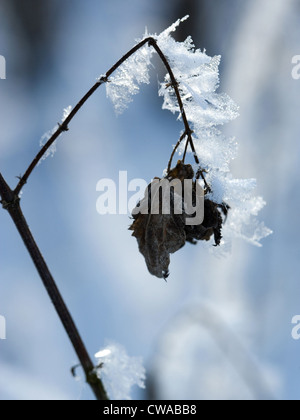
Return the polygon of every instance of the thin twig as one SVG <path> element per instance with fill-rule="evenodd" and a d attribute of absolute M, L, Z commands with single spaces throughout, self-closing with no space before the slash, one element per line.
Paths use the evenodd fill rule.
<path fill-rule="evenodd" d="M 175 92 L 180 111 L 185 128 L 185 134 L 188 138 L 188 142 L 190 143 L 196 163 L 199 164 L 199 160 L 193 147 L 192 134 L 193 132 L 190 127 L 178 87 L 178 83 L 167 59 L 154 38 L 148 37 L 143 40 L 134 47 L 107 71 L 105 75 L 101 77 L 76 105 L 65 120 L 60 124 L 55 132 L 37 154 L 19 181 L 19 182 L 14 191 L 18 195 L 23 187 L 27 182 L 31 174 L 46 152 L 60 135 L 63 131 L 68 131 L 68 127 L 71 121 L 86 102 L 101 85 L 109 81 L 109 77 L 129 58 L 136 52 L 146 44 L 152 46 L 158 54 L 163 63 L 166 68 L 171 80 L 171 84 Z M 175 151 L 171 157 L 173 158 Z M 203 173 L 202 176 L 204 180 Z"/>
<path fill-rule="evenodd" d="M 189 123 L 187 119 L 186 114 L 184 107 L 178 87 L 179 85 L 176 79 L 168 61 L 166 57 L 160 48 L 157 44 L 156 40 L 153 38 L 149 38 L 148 43 L 155 49 L 163 63 L 166 68 L 171 80 L 171 84 L 175 92 L 180 111 L 183 121 L 185 128 L 185 132 L 189 139 L 190 137 L 193 132 L 190 127 Z"/>
<path fill-rule="evenodd" d="M 184 164 L 186 156 L 188 148 L 189 143 L 189 139 L 187 139 L 185 146 L 182 160 Z"/>
<path fill-rule="evenodd" d="M 186 136 L 187 135 L 185 131 L 181 136 L 174 148 L 171 155 L 168 163 L 167 172 L 168 173 L 170 172 L 173 158 L 179 146 L 183 140 Z"/>
<path fill-rule="evenodd" d="M 19 194 L 24 185 L 27 183 L 28 179 L 33 171 L 40 161 L 43 156 L 63 131 L 68 131 L 68 126 L 78 112 L 86 102 L 94 93 L 101 85 L 107 82 L 110 75 L 133 54 L 144 45 L 148 42 L 148 39 L 145 39 L 134 47 L 125 55 L 113 66 L 108 70 L 105 76 L 101 77 L 83 97 L 72 110 L 66 119 L 59 125 L 57 129 L 51 137 L 47 142 L 41 149 L 37 154 L 27 169 L 24 174 L 20 179 L 15 191 L 16 194 Z"/>

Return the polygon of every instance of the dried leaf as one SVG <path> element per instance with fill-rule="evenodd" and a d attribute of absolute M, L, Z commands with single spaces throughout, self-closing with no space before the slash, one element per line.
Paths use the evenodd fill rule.
<path fill-rule="evenodd" d="M 150 273 L 160 278 L 168 278 L 168 269 L 170 262 L 170 253 L 173 253 L 185 245 L 186 239 L 184 229 L 185 225 L 184 220 L 184 215 L 176 214 L 172 211 L 168 214 L 151 214 L 151 196 L 148 201 L 151 189 L 150 183 L 146 195 L 139 206 L 141 211 L 145 211 L 146 202 L 150 212 L 146 214 L 141 213 L 132 215 L 135 220 L 129 229 L 133 230 L 133 234 L 137 239 L 140 251 L 143 255 Z M 174 194 L 170 193 L 173 200 L 171 198 L 171 208 L 174 203 Z"/>
<path fill-rule="evenodd" d="M 194 225 L 185 227 L 186 237 L 186 241 L 196 245 L 197 240 L 210 240 L 211 236 L 214 235 L 215 243 L 216 246 L 220 245 L 221 239 L 222 239 L 221 230 L 223 221 L 220 213 L 218 209 L 219 206 L 215 203 L 208 199 L 205 199 L 204 204 L 204 219 L 201 225 Z"/>
<path fill-rule="evenodd" d="M 185 212 L 184 194 L 178 194 L 178 186 L 183 190 L 183 183 L 185 179 L 193 179 L 194 173 L 191 165 L 184 165 L 180 160 L 176 167 L 169 171 L 168 176 L 164 179 L 177 180 L 171 184 L 175 186 L 168 191 L 164 190 L 164 194 L 168 194 L 168 197 L 162 197 L 163 193 L 159 187 L 160 178 L 155 178 L 153 182 L 147 186 L 144 197 L 133 211 L 133 222 L 129 229 L 133 231 L 132 236 L 137 238 L 139 249 L 145 259 L 149 272 L 157 277 L 166 279 L 169 274 L 170 254 L 174 253 L 184 246 L 187 241 L 195 245 L 198 240 L 209 240 L 213 234 L 216 246 L 220 244 L 221 238 L 221 230 L 223 221 L 219 209 L 219 205 L 205 198 L 204 203 L 204 219 L 202 223 L 197 225 L 187 225 L 186 219 L 192 217 Z M 193 205 L 195 205 L 198 192 L 195 181 L 193 185 L 192 196 Z M 169 212 L 166 212 L 164 207 L 167 200 L 170 201 Z M 226 215 L 229 206 L 224 205 L 223 212 Z"/>

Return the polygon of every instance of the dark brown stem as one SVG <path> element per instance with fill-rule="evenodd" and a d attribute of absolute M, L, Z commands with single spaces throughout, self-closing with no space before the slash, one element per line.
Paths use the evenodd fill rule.
<path fill-rule="evenodd" d="M 89 384 L 98 400 L 108 400 L 105 389 L 101 381 L 96 375 L 93 364 L 66 305 L 58 289 L 47 265 L 36 243 L 23 214 L 20 205 L 20 199 L 8 186 L 0 173 L 0 193 L 2 206 L 7 210 L 13 221 L 25 245 L 40 276 L 58 315 L 66 331 L 75 350 L 86 375 L 86 380 Z"/>
<path fill-rule="evenodd" d="M 211 189 L 206 180 L 204 174 L 205 171 L 201 168 L 199 159 L 198 158 L 195 148 L 194 144 L 193 143 L 192 138 L 190 138 L 189 143 L 190 144 L 193 155 L 196 162 L 199 166 L 196 177 L 198 179 L 201 175 L 201 177 L 204 182 L 206 192 L 211 192 Z"/>
<path fill-rule="evenodd" d="M 166 68 L 171 80 L 171 84 L 175 92 L 180 111 L 183 121 L 185 128 L 186 135 L 190 138 L 193 132 L 191 129 L 187 119 L 184 107 L 179 90 L 178 86 L 179 86 L 177 81 L 166 57 L 162 51 L 157 44 L 156 40 L 152 38 L 149 38 L 149 45 L 150 45 L 155 49 L 164 65 Z"/>
<path fill-rule="evenodd" d="M 171 157 L 170 157 L 167 169 L 167 173 L 169 173 L 170 172 L 173 158 L 179 146 L 183 140 L 186 136 L 187 135 L 185 131 L 181 136 L 174 148 L 172 152 Z"/>
<path fill-rule="evenodd" d="M 185 146 L 182 160 L 184 164 L 186 156 L 188 148 L 189 143 L 189 139 L 187 139 Z"/>

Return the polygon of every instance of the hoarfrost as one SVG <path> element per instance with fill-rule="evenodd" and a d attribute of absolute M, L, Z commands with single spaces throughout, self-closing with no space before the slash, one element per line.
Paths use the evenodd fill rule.
<path fill-rule="evenodd" d="M 185 42 L 177 42 L 169 35 L 185 18 L 177 21 L 177 22 L 155 39 L 170 63 L 176 79 L 179 83 L 179 89 L 189 123 L 194 132 L 193 140 L 201 167 L 207 171 L 206 178 L 213 191 L 208 198 L 218 203 L 226 202 L 232 207 L 228 215 L 228 219 L 223 228 L 223 238 L 222 245 L 230 243 L 233 237 L 241 237 L 253 244 L 260 246 L 260 240 L 273 232 L 257 221 L 255 217 L 265 204 L 262 198 L 252 196 L 257 182 L 253 179 L 234 179 L 230 172 L 230 162 L 237 156 L 237 141 L 233 138 L 226 138 L 221 132 L 218 127 L 238 117 L 238 107 L 226 93 L 216 93 L 219 86 L 219 74 L 220 56 L 210 57 L 205 52 L 195 48 L 191 37 L 187 38 Z M 168 73 L 159 90 L 159 95 L 163 97 L 163 108 L 178 114 L 178 118 L 182 118 L 175 94 L 170 82 L 170 77 Z M 182 144 L 178 152 L 182 154 L 185 146 Z"/>
<path fill-rule="evenodd" d="M 107 95 L 113 103 L 117 114 L 121 114 L 127 107 L 130 102 L 132 102 L 132 96 L 139 92 L 139 85 L 142 83 L 150 84 L 149 68 L 151 64 L 151 57 L 153 53 L 153 49 L 146 45 L 137 51 L 137 52 L 124 62 L 122 66 L 115 72 L 115 75 L 110 77 L 109 81 L 106 85 L 106 89 Z"/>
<path fill-rule="evenodd" d="M 58 123 L 52 130 L 50 130 L 43 135 L 40 140 L 40 147 L 43 147 L 57 130 L 59 127 Z M 39 163 L 39 164 L 44 160 L 50 156 L 53 157 L 56 152 L 56 145 L 57 139 L 45 153 L 41 159 Z M 61 119 L 62 124 L 66 119 L 67 119 L 71 112 L 73 106 L 69 106 L 63 110 L 63 115 Z"/>
<path fill-rule="evenodd" d="M 145 382 L 146 374 L 145 369 L 143 366 L 142 359 L 138 357 L 129 357 L 124 347 L 115 343 L 108 343 L 106 347 L 99 351 L 95 356 L 97 358 L 99 366 L 97 369 L 97 375 L 103 382 L 110 399 L 117 400 L 130 400 L 131 398 L 130 394 L 132 386 L 136 385 L 141 388 L 145 388 Z"/>

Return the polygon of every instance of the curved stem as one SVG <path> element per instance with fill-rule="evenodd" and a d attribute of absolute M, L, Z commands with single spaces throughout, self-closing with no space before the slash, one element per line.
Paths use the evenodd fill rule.
<path fill-rule="evenodd" d="M 23 187 L 27 182 L 31 174 L 44 155 L 51 146 L 64 131 L 68 131 L 68 125 L 86 102 L 102 84 L 106 83 L 111 75 L 129 58 L 136 52 L 146 44 L 154 48 L 166 68 L 171 80 L 171 84 L 175 92 L 180 111 L 185 128 L 185 133 L 183 137 L 180 141 L 181 142 L 186 135 L 188 137 L 187 141 L 190 143 L 196 163 L 199 164 L 199 160 L 196 154 L 192 138 L 193 131 L 191 129 L 187 119 L 186 114 L 179 90 L 177 81 L 166 57 L 158 45 L 156 39 L 149 37 L 143 40 L 134 47 L 119 60 L 107 71 L 105 75 L 101 77 L 83 97 L 77 104 L 70 113 L 68 117 L 64 120 L 62 124 L 59 124 L 57 129 L 51 137 L 38 153 L 28 167 L 24 174 L 20 179 L 14 191 L 17 196 Z M 180 142 L 176 147 L 171 156 L 170 162 L 171 161 Z"/>
<path fill-rule="evenodd" d="M 156 40 L 153 38 L 149 38 L 148 43 L 155 49 L 166 68 L 171 80 L 171 84 L 175 92 L 180 111 L 183 121 L 185 128 L 186 135 L 187 135 L 190 139 L 193 132 L 191 129 L 187 119 L 184 107 L 178 87 L 179 85 L 176 79 L 169 63 L 166 57 L 160 48 L 157 44 Z"/>
<path fill-rule="evenodd" d="M 101 77 L 83 97 L 72 110 L 68 116 L 63 122 L 62 124 L 59 124 L 57 129 L 51 137 L 47 142 L 41 149 L 37 154 L 27 169 L 24 174 L 20 179 L 18 184 L 14 191 L 18 195 L 23 187 L 27 182 L 29 177 L 44 155 L 51 146 L 60 135 L 63 131 L 68 131 L 68 126 L 71 121 L 86 102 L 102 84 L 107 82 L 110 75 L 125 61 L 133 54 L 144 45 L 148 42 L 148 39 L 145 39 L 134 47 L 125 55 L 113 66 L 108 70 L 105 76 Z"/>

